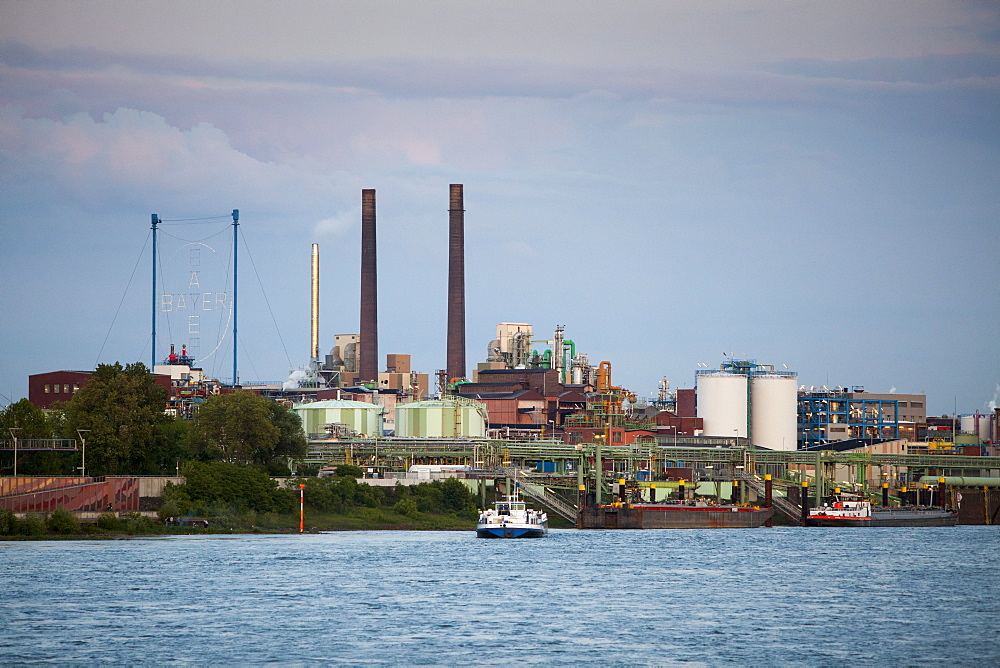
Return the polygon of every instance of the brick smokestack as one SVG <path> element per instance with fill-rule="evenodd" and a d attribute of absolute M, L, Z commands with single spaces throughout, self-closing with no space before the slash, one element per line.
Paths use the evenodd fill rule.
<path fill-rule="evenodd" d="M 360 313 L 360 338 L 359 357 L 357 369 L 360 382 L 377 382 L 378 378 L 377 287 L 376 244 L 376 198 L 374 189 L 362 189 L 361 280 Z"/>
<path fill-rule="evenodd" d="M 447 326 L 447 360 L 446 367 L 448 379 L 466 378 L 465 311 L 464 237 L 464 201 L 462 184 L 451 184 L 450 188 L 449 233 L 448 321 Z"/>

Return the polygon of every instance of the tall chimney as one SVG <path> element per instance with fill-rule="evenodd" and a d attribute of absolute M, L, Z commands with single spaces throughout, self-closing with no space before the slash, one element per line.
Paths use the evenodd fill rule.
<path fill-rule="evenodd" d="M 446 368 L 448 380 L 466 377 L 465 341 L 464 240 L 464 204 L 462 184 L 451 184 L 450 189 L 449 228 L 449 262 L 447 344 Z"/>
<path fill-rule="evenodd" d="M 312 244 L 311 287 L 311 361 L 318 361 L 319 357 L 319 244 Z"/>
<path fill-rule="evenodd" d="M 360 345 L 358 365 L 359 378 L 360 382 L 378 382 L 377 303 L 376 232 L 376 202 L 374 189 L 362 189 L 361 282 L 360 313 Z"/>

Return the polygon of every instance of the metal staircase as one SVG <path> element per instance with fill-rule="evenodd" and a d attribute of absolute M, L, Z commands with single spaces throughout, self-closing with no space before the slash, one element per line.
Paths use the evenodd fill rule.
<path fill-rule="evenodd" d="M 776 512 L 780 513 L 793 522 L 798 523 L 801 519 L 801 507 L 784 497 L 774 496 L 772 492 L 772 505 Z M 765 494 L 765 484 L 754 476 L 745 473 L 736 476 L 751 489 L 755 491 L 761 499 Z"/>
<path fill-rule="evenodd" d="M 520 485 L 519 490 L 523 495 L 544 505 L 552 511 L 568 520 L 575 522 L 577 518 L 577 510 L 575 506 L 566 502 L 562 497 L 550 491 L 540 484 L 529 481 L 527 475 L 521 470 L 511 467 L 499 467 L 496 471 L 497 477 L 506 477 L 514 480 Z"/>

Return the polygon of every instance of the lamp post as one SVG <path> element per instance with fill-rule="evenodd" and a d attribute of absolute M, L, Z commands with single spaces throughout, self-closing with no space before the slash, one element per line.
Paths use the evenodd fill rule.
<path fill-rule="evenodd" d="M 15 427 L 10 427 L 9 430 L 11 434 L 13 441 L 13 476 L 17 478 L 17 450 L 18 440 L 16 434 L 21 428 Z"/>
<path fill-rule="evenodd" d="M 85 450 L 86 442 L 83 433 L 88 433 L 92 430 L 86 429 L 76 429 L 82 445 L 82 457 L 80 469 L 81 473 L 81 477 L 86 477 L 85 460 Z"/>

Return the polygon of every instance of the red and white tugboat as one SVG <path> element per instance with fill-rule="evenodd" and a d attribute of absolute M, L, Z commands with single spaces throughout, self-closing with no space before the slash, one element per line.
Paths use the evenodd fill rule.
<path fill-rule="evenodd" d="M 957 524 L 957 512 L 951 509 L 931 506 L 876 507 L 856 493 L 842 493 L 834 494 L 832 501 L 810 510 L 806 522 L 807 526 L 830 527 L 896 527 L 919 526 L 953 526 Z"/>

